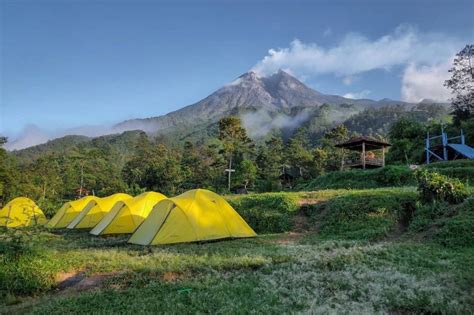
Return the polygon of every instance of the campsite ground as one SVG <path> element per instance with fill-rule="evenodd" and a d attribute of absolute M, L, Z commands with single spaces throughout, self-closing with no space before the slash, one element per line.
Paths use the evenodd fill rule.
<path fill-rule="evenodd" d="M 267 231 L 285 229 L 279 222 L 289 218 L 292 232 L 274 233 L 260 233 L 258 238 L 229 240 L 197 244 L 146 247 L 127 244 L 127 236 L 94 237 L 83 231 L 32 229 L 28 234 L 13 232 L 1 240 L 1 254 L 7 263 L 0 271 L 0 278 L 5 281 L 1 289 L 10 291 L 0 299 L 0 313 L 33 313 L 42 314 L 77 313 L 134 313 L 149 312 L 172 313 L 280 313 L 297 312 L 330 313 L 334 312 L 407 314 L 412 312 L 439 313 L 468 313 L 474 308 L 474 246 L 446 246 L 437 235 L 441 220 L 433 225 L 423 223 L 424 218 L 411 218 L 417 225 L 413 229 L 403 223 L 400 204 L 406 211 L 417 196 L 414 188 L 387 188 L 366 190 L 326 190 L 308 193 L 266 194 L 245 197 L 241 200 L 230 198 L 235 207 L 262 229 Z M 272 203 L 286 204 L 292 216 L 284 216 L 272 207 L 275 213 L 264 220 L 251 211 L 253 200 L 263 207 L 271 207 Z M 373 223 L 386 228 L 373 231 Z M 351 215 L 358 209 L 364 216 Z M 352 228 L 346 222 L 353 222 Z M 263 226 L 263 221 L 271 224 Z"/>

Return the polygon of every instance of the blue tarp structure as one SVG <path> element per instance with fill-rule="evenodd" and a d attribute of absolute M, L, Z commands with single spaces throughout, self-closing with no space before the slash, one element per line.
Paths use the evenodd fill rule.
<path fill-rule="evenodd" d="M 464 144 L 454 144 L 448 143 L 447 145 L 460 154 L 464 156 L 469 159 L 474 159 L 474 148 Z"/>

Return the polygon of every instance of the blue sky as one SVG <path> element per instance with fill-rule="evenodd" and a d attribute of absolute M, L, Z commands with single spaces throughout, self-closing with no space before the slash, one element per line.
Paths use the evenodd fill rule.
<path fill-rule="evenodd" d="M 403 99 L 413 101 L 426 97 L 446 98 L 446 92 L 437 87 L 444 78 L 452 54 L 474 40 L 472 17 L 474 1 L 251 1 L 103 1 L 75 0 L 51 1 L 1 0 L 1 53 L 0 132 L 13 138 L 29 123 L 50 131 L 86 125 L 109 124 L 130 118 L 157 116 L 196 102 L 251 68 L 265 76 L 278 68 L 287 70 L 320 92 L 357 97 Z"/>

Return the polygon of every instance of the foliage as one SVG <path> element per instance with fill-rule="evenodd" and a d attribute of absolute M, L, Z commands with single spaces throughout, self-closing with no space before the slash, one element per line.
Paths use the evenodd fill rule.
<path fill-rule="evenodd" d="M 396 186 L 406 186 L 415 184 L 413 173 L 408 167 L 402 166 L 385 166 L 387 167 L 368 170 L 352 170 L 332 172 L 328 173 L 313 180 L 305 186 L 299 187 L 300 190 L 331 189 L 337 189 L 341 188 L 352 189 L 359 189 Z"/>
<path fill-rule="evenodd" d="M 441 223 L 442 225 L 434 237 L 437 242 L 448 247 L 474 247 L 474 197 L 470 197 L 458 208 L 458 213 Z"/>
<path fill-rule="evenodd" d="M 455 123 L 459 124 L 463 121 L 473 118 L 474 112 L 474 60 L 474 44 L 468 44 L 457 54 L 453 62 L 453 66 L 449 71 L 451 74 L 451 78 L 445 81 L 445 86 L 451 89 L 453 95 L 452 104 L 454 111 Z"/>
<path fill-rule="evenodd" d="M 401 118 L 394 123 L 391 127 L 388 135 L 392 146 L 387 155 L 387 162 L 406 164 L 415 163 L 420 163 L 423 158 L 424 146 L 425 126 L 415 120 L 407 118 Z"/>
<path fill-rule="evenodd" d="M 414 232 L 421 232 L 429 230 L 437 220 L 441 218 L 452 214 L 453 209 L 447 203 L 443 202 L 434 202 L 429 204 L 417 203 L 416 207 L 412 221 L 410 223 L 409 229 Z"/>
<path fill-rule="evenodd" d="M 279 179 L 281 172 L 281 170 L 284 166 L 284 160 L 281 153 L 283 150 L 283 142 L 281 138 L 276 137 L 272 137 L 259 147 L 259 148 L 256 160 L 258 169 L 258 185 L 259 191 L 273 191 L 282 189 Z"/>
<path fill-rule="evenodd" d="M 322 148 L 326 151 L 329 158 L 326 165 L 328 171 L 335 171 L 340 170 L 341 166 L 341 161 L 344 157 L 344 153 L 339 149 L 334 146 L 349 139 L 349 131 L 345 125 L 338 125 L 332 129 L 328 132 L 324 134 L 323 138 L 321 140 L 321 144 Z"/>
<path fill-rule="evenodd" d="M 296 198 L 290 195 L 283 193 L 266 193 L 264 194 L 259 194 L 243 196 L 238 198 L 230 199 L 229 202 L 254 230 L 258 233 L 277 233 L 291 230 L 292 226 L 292 218 L 297 210 L 299 209 Z"/>
<path fill-rule="evenodd" d="M 445 201 L 452 204 L 460 203 L 465 199 L 466 193 L 464 184 L 458 179 L 445 176 L 435 172 L 431 172 L 423 169 L 416 169 L 415 174 L 418 184 L 418 189 L 420 196 L 421 202 Z"/>
<path fill-rule="evenodd" d="M 236 169 L 236 177 L 235 182 L 240 183 L 242 184 L 245 192 L 246 192 L 249 186 L 252 187 L 256 184 L 255 183 L 257 176 L 257 167 L 255 163 L 251 160 L 247 159 L 243 159 L 238 165 Z"/>
<path fill-rule="evenodd" d="M 414 207 L 416 196 L 412 191 L 397 190 L 393 189 L 389 190 L 382 190 L 353 192 L 331 199 L 327 202 L 322 204 L 320 210 L 327 213 L 321 223 L 321 235 L 327 237 L 338 237 L 346 239 L 352 239 L 373 240 L 380 239 L 396 228 L 399 220 L 407 216 Z"/>
<path fill-rule="evenodd" d="M 445 106 L 437 104 L 432 104 L 420 103 L 410 109 L 403 105 L 398 105 L 386 106 L 378 108 L 368 108 L 359 113 L 352 116 L 344 122 L 348 129 L 356 133 L 375 137 L 388 135 L 393 127 L 400 119 L 407 121 L 415 121 L 419 123 L 426 123 L 433 119 L 439 120 L 444 118 L 447 114 L 447 110 Z"/>
<path fill-rule="evenodd" d="M 0 269 L 0 296 L 30 295 L 35 294 L 48 289 L 54 284 L 54 275 L 61 269 L 61 262 L 54 259 L 47 251 L 33 243 L 34 236 L 38 231 L 37 229 L 21 230 L 5 230 L 0 235 L 0 264 L 3 266 Z"/>

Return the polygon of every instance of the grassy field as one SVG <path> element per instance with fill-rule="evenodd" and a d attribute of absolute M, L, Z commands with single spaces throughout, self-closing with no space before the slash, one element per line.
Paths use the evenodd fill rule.
<path fill-rule="evenodd" d="M 281 313 L 307 312 L 321 314 L 330 313 L 389 313 L 393 314 L 424 313 L 468 314 L 474 307 L 474 248 L 473 229 L 474 199 L 470 198 L 460 205 L 450 206 L 441 203 L 429 208 L 418 205 L 415 188 L 406 187 L 362 190 L 326 190 L 315 192 L 279 193 L 227 197 L 234 206 L 260 234 L 258 238 L 156 247 L 126 244 L 127 236 L 94 237 L 83 231 L 49 230 L 40 228 L 4 233 L 0 241 L 0 257 L 3 263 L 0 269 L 0 313 L 11 314 L 32 313 L 41 314 L 88 313 Z"/>

